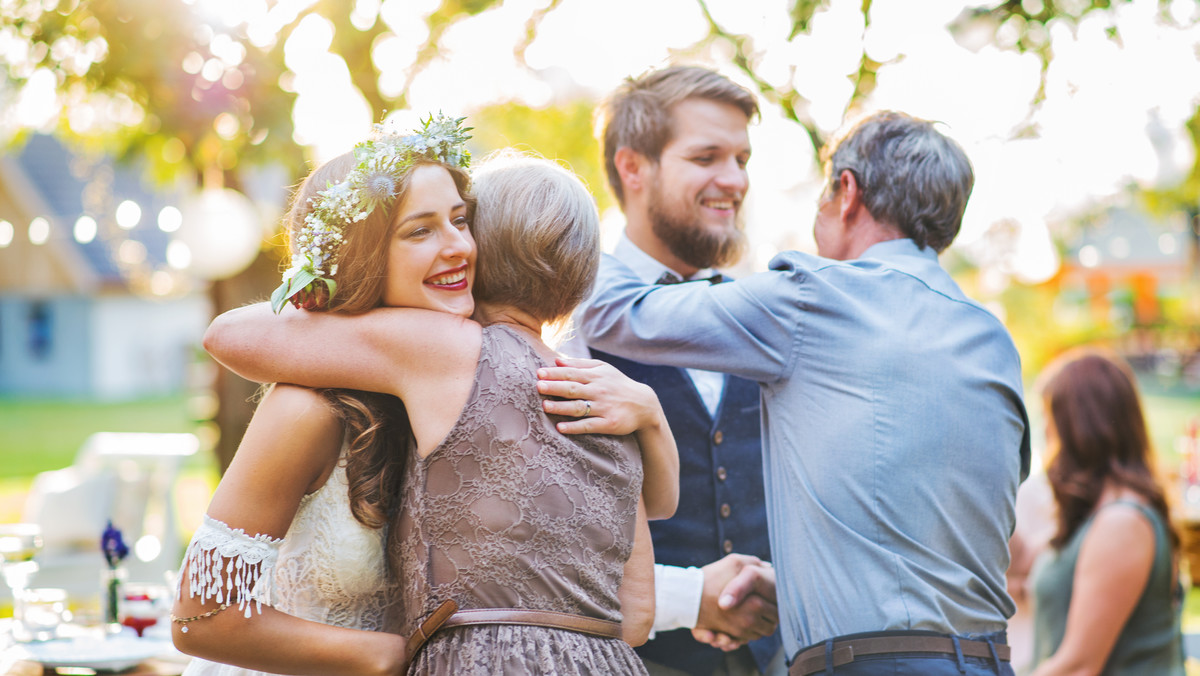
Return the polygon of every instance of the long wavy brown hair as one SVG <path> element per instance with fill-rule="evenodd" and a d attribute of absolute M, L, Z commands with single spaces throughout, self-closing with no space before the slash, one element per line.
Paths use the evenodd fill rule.
<path fill-rule="evenodd" d="M 1060 550 L 1093 512 L 1107 482 L 1132 490 L 1144 499 L 1167 523 L 1172 552 L 1177 552 L 1180 544 L 1179 533 L 1171 522 L 1163 485 L 1158 476 L 1134 374 L 1127 363 L 1113 352 L 1097 348 L 1078 348 L 1062 355 L 1051 364 L 1041 378 L 1040 388 L 1052 434 L 1048 435 L 1049 457 L 1047 475 L 1058 506 L 1058 527 L 1049 544 Z"/>
<path fill-rule="evenodd" d="M 321 389 L 345 428 L 347 443 L 345 462 L 351 511 L 357 521 L 370 528 L 385 528 L 400 503 L 405 463 L 413 440 L 411 428 L 403 401 L 391 395 L 347 389 Z M 432 160 L 419 159 L 397 180 L 397 196 L 386 209 L 375 209 L 366 219 L 346 227 L 333 279 L 337 282 L 336 294 L 327 306 L 313 310 L 359 314 L 382 305 L 386 285 L 389 242 L 398 213 L 410 188 L 412 173 L 417 167 L 427 165 L 440 166 L 449 172 L 466 204 L 469 221 L 474 214 L 474 199 L 470 192 L 470 177 L 460 168 Z M 309 200 L 329 185 L 344 180 L 356 163 L 353 153 L 346 153 L 321 165 L 302 182 L 294 194 L 291 207 L 284 219 L 291 254 L 295 249 L 294 234 L 300 229 L 309 210 Z M 387 529 L 385 540 L 389 572 L 397 571 L 395 529 Z"/>

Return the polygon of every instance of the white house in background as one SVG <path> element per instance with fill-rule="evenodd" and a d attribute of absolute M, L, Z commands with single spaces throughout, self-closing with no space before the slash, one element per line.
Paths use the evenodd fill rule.
<path fill-rule="evenodd" d="M 140 222 L 121 236 L 141 245 L 139 250 L 151 263 L 164 261 L 167 235 L 158 228 L 157 213 L 176 198 L 147 188 L 137 170 L 100 163 L 85 169 L 53 137 L 37 135 L 17 150 L 0 155 L 0 398 L 52 397 L 124 399 L 178 392 L 184 388 L 211 312 L 208 297 L 195 291 L 158 298 L 133 293 L 114 260 L 115 244 L 102 235 L 80 244 L 73 231 L 82 215 L 102 224 L 113 217 L 113 213 L 91 213 L 84 205 L 101 203 L 113 207 L 128 199 L 141 206 Z M 97 189 L 110 191 L 99 200 L 94 197 Z"/>

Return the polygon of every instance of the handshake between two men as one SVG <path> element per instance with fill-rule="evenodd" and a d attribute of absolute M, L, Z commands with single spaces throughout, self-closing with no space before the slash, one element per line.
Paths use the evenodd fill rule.
<path fill-rule="evenodd" d="M 770 635 L 776 631 L 778 619 L 775 585 L 775 572 L 771 564 L 754 556 L 734 553 L 702 567 L 704 574 L 703 594 L 696 625 L 692 632 L 695 639 L 727 652 L 737 649 L 749 642 Z"/>

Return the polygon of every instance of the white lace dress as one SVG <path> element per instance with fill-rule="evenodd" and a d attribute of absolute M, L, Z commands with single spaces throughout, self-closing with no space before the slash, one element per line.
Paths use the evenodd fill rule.
<path fill-rule="evenodd" d="M 340 461 L 324 486 L 303 498 L 288 532 L 282 540 L 262 535 L 250 536 L 206 515 L 193 537 L 185 556 L 186 580 L 181 573 L 179 592 L 223 602 L 231 598 L 244 600 L 226 612 L 238 610 L 250 617 L 261 603 L 300 618 L 337 626 L 377 631 L 390 629 L 398 618 L 398 592 L 386 583 L 382 530 L 366 528 L 355 519 L 350 510 L 345 470 Z M 192 659 L 184 675 L 250 676 L 264 673 L 200 659 Z"/>

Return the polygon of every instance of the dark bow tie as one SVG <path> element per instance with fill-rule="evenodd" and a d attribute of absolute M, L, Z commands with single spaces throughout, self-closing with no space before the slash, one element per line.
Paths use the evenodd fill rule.
<path fill-rule="evenodd" d="M 666 285 L 683 283 L 685 280 L 681 279 L 678 275 L 668 271 L 663 273 L 657 281 L 656 279 L 656 284 L 662 285 Z M 721 273 L 717 273 L 710 277 L 687 280 L 685 281 L 692 282 L 706 281 L 712 284 L 722 283 L 725 279 Z"/>

